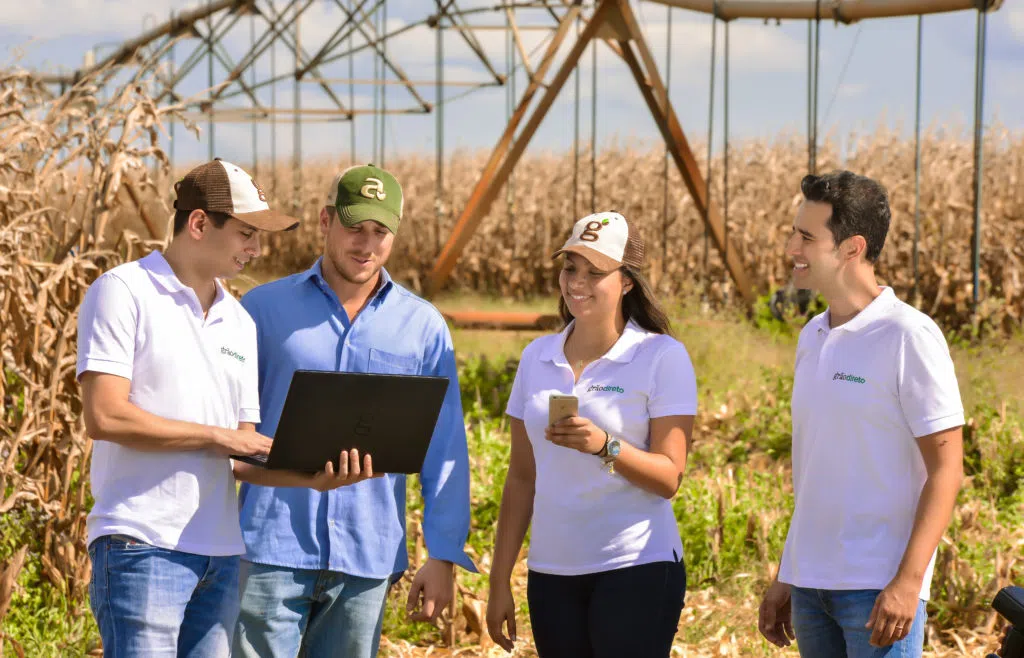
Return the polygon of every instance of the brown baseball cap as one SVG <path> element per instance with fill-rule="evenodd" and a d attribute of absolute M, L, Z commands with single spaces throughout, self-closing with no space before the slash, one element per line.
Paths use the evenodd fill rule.
<path fill-rule="evenodd" d="M 266 231 L 292 230 L 298 226 L 298 220 L 270 208 L 264 191 L 249 174 L 234 164 L 217 158 L 193 169 L 174 185 L 176 196 L 173 207 L 177 210 L 200 210 L 227 214 L 255 228 Z"/>

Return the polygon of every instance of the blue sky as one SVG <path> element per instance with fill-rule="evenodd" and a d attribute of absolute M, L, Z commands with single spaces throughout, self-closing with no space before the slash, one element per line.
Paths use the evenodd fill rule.
<path fill-rule="evenodd" d="M 819 92 L 820 133 L 870 132 L 881 124 L 911 134 L 914 109 L 916 17 L 867 21 L 850 26 L 822 22 Z M 0 11 L 0 51 L 6 62 L 41 71 L 70 70 L 80 65 L 87 50 L 96 49 L 101 56 L 113 46 L 196 2 L 113 0 L 39 0 L 5 4 Z M 805 133 L 807 95 L 807 23 L 740 20 L 730 26 L 730 130 L 733 140 Z M 945 125 L 969 138 L 973 121 L 976 12 L 929 15 L 924 18 L 922 103 L 924 127 Z M 987 124 L 997 121 L 1019 132 L 1024 124 L 1024 0 L 1007 0 L 1000 10 L 989 15 L 984 116 Z M 711 24 L 710 17 L 679 9 L 673 12 L 671 96 L 683 127 L 693 144 L 703 143 L 707 134 Z M 657 131 L 624 64 L 603 45 L 598 48 L 597 140 L 656 144 Z M 506 122 L 506 89 L 489 87 L 446 105 L 445 151 L 492 147 Z M 387 159 L 405 152 L 435 153 L 435 118 L 433 114 L 387 117 Z M 396 38 L 387 49 L 413 80 L 434 80 L 434 32 L 421 27 Z M 570 149 L 572 145 L 574 89 L 571 78 L 531 144 L 530 151 Z M 302 148 L 304 157 L 349 160 L 349 123 L 304 125 Z M 300 26 L 304 46 L 312 50 L 327 39 L 342 18 L 332 0 L 316 0 Z M 245 124 L 217 124 L 214 136 L 217 155 L 244 165 L 252 160 L 252 128 Z M 455 34 L 446 35 L 445 75 L 448 80 L 484 80 L 487 72 Z M 665 76 L 667 7 L 649 2 L 632 3 Z M 393 29 L 422 18 L 434 5 L 426 0 L 389 0 L 388 25 Z M 174 151 L 177 162 L 205 159 L 209 140 L 204 124 L 199 140 L 179 127 Z M 590 52 L 582 58 L 580 136 L 589 141 L 592 90 Z M 480 31 L 479 35 L 496 68 L 505 68 L 505 35 L 497 31 Z M 225 41 L 225 49 L 237 60 L 249 42 L 249 20 L 244 18 Z M 723 37 L 719 25 L 715 148 L 721 146 Z M 356 119 L 358 159 L 369 159 L 373 120 L 368 116 Z M 292 151 L 293 126 L 280 120 L 277 129 L 277 155 L 288 158 Z M 313 83 L 301 85 L 303 107 L 328 107 L 326 98 Z M 207 86 L 205 61 L 180 89 L 187 94 L 197 94 Z M 408 107 L 414 103 L 402 87 L 388 86 L 388 107 Z M 263 124 L 256 133 L 261 159 L 270 153 L 270 128 Z M 372 77 L 373 61 L 365 55 L 354 60 L 356 78 Z M 278 105 L 291 107 L 294 91 L 291 81 L 277 86 Z M 348 77 L 345 59 L 322 69 L 324 78 Z M 372 108 L 372 88 L 356 86 L 357 107 Z M 520 23 L 554 24 L 541 13 L 522 11 Z M 483 13 L 473 22 L 495 24 L 505 21 L 497 13 Z M 544 32 L 524 32 L 527 49 L 537 46 Z M 460 7 L 494 5 L 484 0 L 461 0 Z M 191 49 L 188 41 L 177 48 L 179 65 Z M 434 101 L 434 86 L 420 87 L 424 99 Z M 465 88 L 447 88 L 447 97 L 465 92 Z M 259 70 L 269 70 L 269 56 L 258 63 Z M 343 100 L 348 98 L 348 86 L 336 89 Z M 287 55 L 278 49 L 279 72 Z M 523 75 L 518 76 L 518 90 L 526 86 Z M 260 94 L 269 103 L 269 88 Z"/>

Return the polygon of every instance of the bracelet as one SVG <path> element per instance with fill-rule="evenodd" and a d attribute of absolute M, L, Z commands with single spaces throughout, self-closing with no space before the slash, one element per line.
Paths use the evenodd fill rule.
<path fill-rule="evenodd" d="M 605 441 L 601 448 L 598 452 L 592 454 L 603 458 L 607 456 L 607 447 L 610 440 L 610 436 L 607 430 L 603 430 L 606 436 Z"/>

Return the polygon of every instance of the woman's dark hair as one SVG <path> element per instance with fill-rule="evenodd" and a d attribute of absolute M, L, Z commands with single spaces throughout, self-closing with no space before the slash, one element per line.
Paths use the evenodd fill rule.
<path fill-rule="evenodd" d="M 184 228 L 192 211 L 190 210 L 176 210 L 174 217 L 173 230 L 172 236 L 180 233 Z M 213 211 L 206 211 L 202 211 L 209 217 L 216 228 L 222 228 L 231 215 L 225 213 Z"/>
<path fill-rule="evenodd" d="M 652 333 L 671 335 L 671 324 L 666 313 L 656 299 L 654 291 L 638 269 L 628 266 L 623 266 L 619 268 L 631 279 L 634 285 L 624 297 L 622 304 L 622 314 L 625 321 L 633 320 L 640 327 Z M 563 322 L 563 328 L 569 324 L 574 318 L 569 311 L 564 298 L 560 293 L 559 300 L 559 314 Z"/>

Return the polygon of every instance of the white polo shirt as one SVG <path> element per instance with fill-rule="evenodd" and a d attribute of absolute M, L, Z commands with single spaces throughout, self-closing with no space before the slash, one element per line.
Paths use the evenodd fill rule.
<path fill-rule="evenodd" d="M 256 334 L 255 325 L 239 303 L 218 284 L 217 296 L 206 317 L 193 290 L 180 282 L 161 253 L 154 252 L 139 260 L 119 266 L 103 274 L 89 287 L 79 313 L 77 374 L 89 371 L 111 374 L 131 380 L 130 401 L 141 409 L 164 418 L 234 429 L 241 422 L 259 423 Z M 159 547 L 210 556 L 243 554 L 244 550 L 238 518 L 236 488 L 229 458 L 205 449 L 186 451 L 145 451 L 106 441 L 95 441 L 92 455 L 91 486 L 95 502 L 87 519 L 88 542 L 109 534 L 126 534 Z"/>
<path fill-rule="evenodd" d="M 609 474 L 598 457 L 553 444 L 545 439 L 550 394 L 575 394 L 579 399 L 579 414 L 611 434 L 645 451 L 650 449 L 650 418 L 674 415 L 695 415 L 697 408 L 696 378 L 687 351 L 681 343 L 669 336 L 651 333 L 629 321 L 619 339 L 603 357 L 586 366 L 577 384 L 564 354 L 564 343 L 570 330 L 537 338 L 522 353 L 506 412 L 525 423 L 537 468 L 528 567 L 535 571 L 559 575 L 574 575 L 598 572 L 659 561 L 679 561 L 682 557 L 682 545 L 671 502 L 641 489 L 618 474 Z"/>
<path fill-rule="evenodd" d="M 891 288 L 887 288 L 849 322 L 830 330 L 828 311 L 808 321 L 798 340 L 792 401 L 795 507 L 783 554 L 778 580 L 801 587 L 827 589 L 883 589 L 894 578 L 910 537 L 917 505 L 927 474 L 916 438 L 964 424 L 964 414 L 953 364 L 944 336 L 932 319 L 896 297 Z M 928 600 L 935 557 L 933 553 L 919 596 Z"/>

